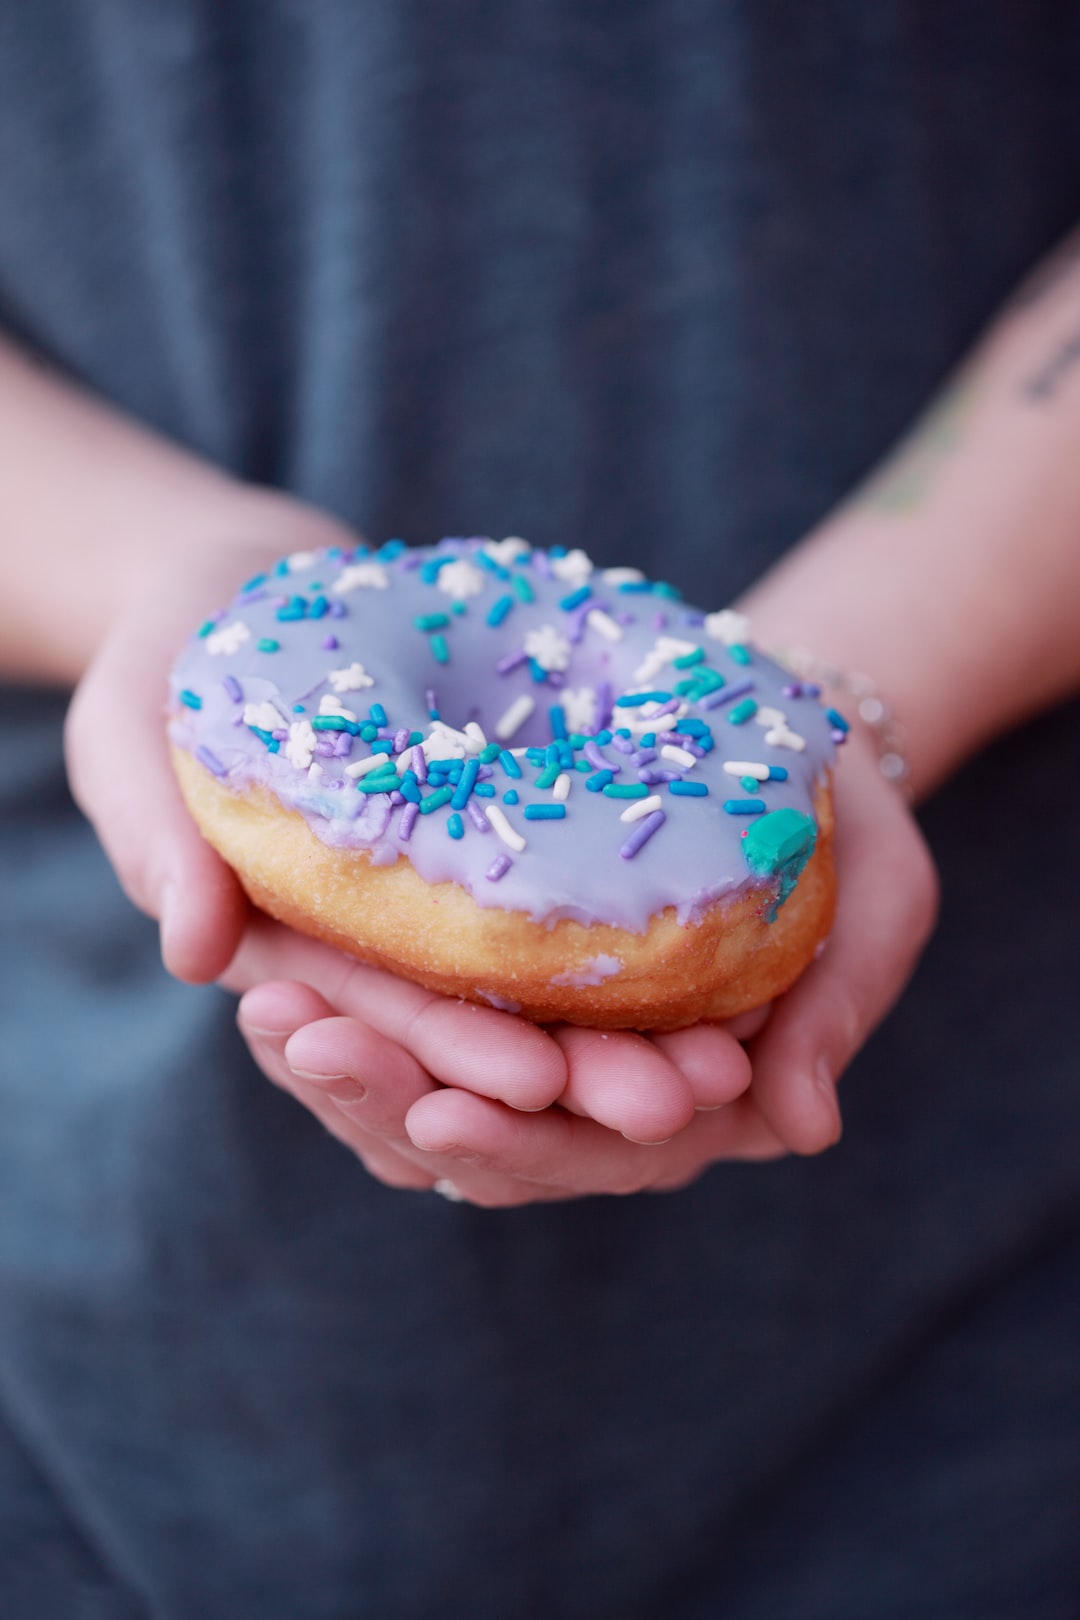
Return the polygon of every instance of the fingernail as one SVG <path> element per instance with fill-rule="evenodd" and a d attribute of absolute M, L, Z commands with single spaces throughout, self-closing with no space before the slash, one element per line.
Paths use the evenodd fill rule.
<path fill-rule="evenodd" d="M 352 1104 L 360 1103 L 367 1096 L 367 1087 L 353 1077 L 341 1072 L 332 1074 L 302 1070 L 290 1065 L 290 1073 L 297 1078 L 306 1082 L 326 1089 L 332 1100 Z"/>
<path fill-rule="evenodd" d="M 833 1143 L 838 1142 L 842 1134 L 842 1121 L 831 1066 L 825 1054 L 820 1054 L 815 1062 L 813 1074 L 815 1085 L 827 1104 L 834 1121 L 834 1130 Z"/>

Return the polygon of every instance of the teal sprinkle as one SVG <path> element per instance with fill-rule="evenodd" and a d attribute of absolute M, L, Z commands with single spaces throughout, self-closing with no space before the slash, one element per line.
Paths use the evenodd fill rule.
<path fill-rule="evenodd" d="M 612 738 L 612 734 L 610 730 L 604 729 L 597 733 L 595 739 L 598 746 L 605 746 L 611 742 Z M 620 735 L 629 735 L 629 733 L 620 730 Z"/>
<path fill-rule="evenodd" d="M 496 791 L 493 785 L 487 782 L 477 783 L 474 792 L 476 796 L 485 798 L 494 797 Z"/>
<path fill-rule="evenodd" d="M 549 820 L 561 820 L 566 818 L 566 807 L 563 803 L 540 804 L 533 803 L 525 806 L 524 815 L 525 819 L 530 821 Z"/>
<path fill-rule="evenodd" d="M 668 785 L 670 792 L 677 796 L 684 796 L 703 797 L 708 795 L 709 790 L 707 785 L 700 781 L 672 780 Z"/>
<path fill-rule="evenodd" d="M 846 718 L 835 709 L 830 707 L 825 710 L 826 717 L 833 727 L 845 733 L 849 732 L 850 726 Z"/>
<path fill-rule="evenodd" d="M 492 764 L 495 760 L 499 759 L 501 751 L 498 744 L 491 743 L 485 746 L 481 751 L 478 757 L 480 763 L 484 765 Z"/>
<path fill-rule="evenodd" d="M 514 598 L 510 595 L 503 595 L 493 603 L 486 616 L 486 623 L 491 627 L 498 627 L 505 619 L 514 606 Z"/>
<path fill-rule="evenodd" d="M 592 767 L 588 760 L 582 759 L 575 762 L 574 769 L 578 772 L 588 775 L 592 771 Z"/>
<path fill-rule="evenodd" d="M 205 638 L 215 629 L 215 621 L 211 619 L 204 622 L 200 627 L 197 633 L 200 638 Z"/>
<path fill-rule="evenodd" d="M 435 810 L 449 803 L 453 795 L 453 790 L 448 784 L 437 788 L 422 798 L 419 808 L 421 814 L 430 814 Z"/>
<path fill-rule="evenodd" d="M 569 734 L 567 739 L 573 751 L 580 750 L 588 739 L 584 734 L 573 732 Z"/>
<path fill-rule="evenodd" d="M 602 791 L 606 797 L 622 799 L 637 799 L 649 796 L 650 790 L 644 783 L 622 784 L 612 782 L 603 786 Z"/>
<path fill-rule="evenodd" d="M 361 740 L 365 742 L 370 743 L 377 737 L 377 726 L 373 723 L 369 721 L 361 725 L 359 733 Z"/>
<path fill-rule="evenodd" d="M 735 662 L 743 666 L 752 664 L 752 656 L 748 648 L 741 644 L 734 643 L 728 646 L 728 653 Z"/>
<path fill-rule="evenodd" d="M 457 600 L 453 602 L 451 609 L 452 613 L 460 617 L 468 612 L 466 601 L 461 600 Z"/>
<path fill-rule="evenodd" d="M 740 785 L 746 793 L 755 794 L 759 791 L 759 784 L 757 778 L 748 776 L 744 776 L 740 781 Z"/>
<path fill-rule="evenodd" d="M 816 827 L 811 818 L 791 808 L 784 808 L 763 816 L 751 826 L 743 842 L 744 857 L 752 872 L 759 876 L 774 876 L 779 878 L 779 887 L 776 901 L 766 920 L 771 922 L 794 888 L 802 870 L 813 851 L 816 841 Z"/>
<path fill-rule="evenodd" d="M 722 687 L 726 684 L 724 676 L 707 665 L 699 665 L 694 671 L 693 675 L 675 685 L 675 692 L 680 696 L 688 697 L 695 701 Z"/>
<path fill-rule="evenodd" d="M 528 603 L 534 601 L 534 592 L 528 579 L 520 574 L 515 574 L 512 579 L 512 586 L 515 594 L 521 602 Z"/>
<path fill-rule="evenodd" d="M 508 805 L 516 805 L 519 801 L 519 796 L 516 789 L 512 788 L 507 790 L 503 793 L 503 802 Z"/>
<path fill-rule="evenodd" d="M 276 652 L 280 647 L 279 641 L 273 638 L 263 637 L 258 640 L 256 644 L 256 649 L 258 652 L 268 654 Z"/>
<path fill-rule="evenodd" d="M 388 793 L 399 787 L 399 780 L 395 770 L 385 771 L 380 770 L 372 772 L 357 780 L 357 790 L 365 794 Z"/>
<path fill-rule="evenodd" d="M 682 592 L 676 587 L 666 582 L 655 582 L 652 587 L 652 594 L 676 601 L 682 600 Z"/>
<path fill-rule="evenodd" d="M 521 779 L 523 774 L 516 758 L 509 750 L 502 749 L 498 754 L 499 761 L 506 775 L 512 778 Z"/>
<path fill-rule="evenodd" d="M 196 711 L 201 710 L 203 703 L 202 698 L 192 691 L 188 689 L 184 689 L 179 694 L 180 702 L 185 706 Z"/>
<path fill-rule="evenodd" d="M 446 829 L 449 835 L 452 839 L 459 840 L 463 838 L 464 834 L 464 825 L 461 817 L 456 811 L 447 818 Z"/>
<path fill-rule="evenodd" d="M 690 668 L 704 662 L 706 655 L 704 648 L 698 646 L 693 652 L 677 657 L 673 660 L 674 667 L 681 670 Z"/>
<path fill-rule="evenodd" d="M 313 729 L 317 731 L 346 731 L 353 736 L 360 734 L 361 728 L 356 722 L 350 721 L 338 716 L 314 716 L 311 722 Z"/>
<path fill-rule="evenodd" d="M 450 660 L 450 653 L 445 638 L 440 634 L 434 634 L 430 640 L 430 646 L 436 661 L 442 664 L 447 664 Z"/>
<path fill-rule="evenodd" d="M 450 622 L 449 616 L 442 612 L 417 615 L 413 621 L 414 627 L 423 632 L 432 632 L 446 627 Z"/>
<path fill-rule="evenodd" d="M 758 705 L 754 699 L 747 698 L 737 704 L 729 713 L 727 718 L 731 724 L 738 725 L 744 724 L 757 713 Z"/>
<path fill-rule="evenodd" d="M 547 790 L 551 788 L 560 773 L 561 767 L 559 761 L 553 761 L 545 766 L 543 770 L 537 778 L 535 784 L 538 790 Z"/>
<path fill-rule="evenodd" d="M 419 731 L 412 731 L 409 736 L 408 742 L 407 746 L 416 746 L 422 743 L 424 739 L 423 733 Z"/>
<path fill-rule="evenodd" d="M 728 814 L 735 815 L 743 815 L 760 814 L 766 810 L 766 803 L 761 798 L 727 799 L 723 807 Z"/>
<path fill-rule="evenodd" d="M 267 582 L 268 576 L 264 571 L 254 576 L 245 583 L 241 588 L 241 594 L 245 594 L 256 589 Z"/>

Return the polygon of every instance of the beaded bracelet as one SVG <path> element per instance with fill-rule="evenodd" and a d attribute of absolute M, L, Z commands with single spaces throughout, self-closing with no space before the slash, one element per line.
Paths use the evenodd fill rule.
<path fill-rule="evenodd" d="M 905 750 L 906 733 L 870 677 L 862 673 L 848 672 L 817 658 L 804 646 L 773 650 L 771 657 L 794 674 L 811 695 L 819 695 L 814 689 L 829 688 L 847 698 L 853 699 L 858 717 L 872 734 L 877 750 L 879 770 L 909 801 L 912 797 L 909 762 Z"/>

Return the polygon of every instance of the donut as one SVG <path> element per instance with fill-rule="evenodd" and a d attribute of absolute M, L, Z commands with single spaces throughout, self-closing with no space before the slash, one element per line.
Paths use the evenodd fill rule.
<path fill-rule="evenodd" d="M 535 549 L 518 539 L 446 539 L 425 548 L 390 542 L 293 554 L 252 580 L 193 633 L 172 670 L 169 726 L 172 758 L 183 795 L 202 833 L 233 868 L 254 904 L 288 925 L 435 990 L 547 1022 L 562 1020 L 604 1028 L 672 1029 L 733 1016 L 769 1000 L 795 982 L 827 934 L 834 910 L 831 775 L 847 721 L 750 643 L 746 619 L 730 609 L 707 613 L 687 606 L 675 587 L 630 568 L 596 567 L 581 549 Z"/>

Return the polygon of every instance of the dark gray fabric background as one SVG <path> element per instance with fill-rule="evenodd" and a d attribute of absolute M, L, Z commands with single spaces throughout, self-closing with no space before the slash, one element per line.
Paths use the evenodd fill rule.
<path fill-rule="evenodd" d="M 684 1195 L 489 1214 L 382 1189 L 249 1064 L 224 995 L 172 985 L 158 968 L 153 928 L 128 908 L 62 784 L 59 698 L 12 690 L 0 706 L 0 1606 L 4 1619 L 303 1620 L 868 1620 L 1062 1620 L 1080 1613 L 1078 1068 L 1074 1035 L 1080 748 L 1075 705 L 1002 742 L 935 798 L 924 819 L 945 876 L 945 918 L 909 996 L 845 1080 L 846 1142 L 818 1161 L 718 1168 Z M 10 0 L 0 6 L 0 321 L 105 395 L 210 457 L 329 505 L 376 537 L 512 531 L 660 571 L 711 605 L 733 594 L 837 500 L 901 429 L 1027 266 L 1080 216 L 1080 6 L 1058 3 L 773 3 L 636 0 L 262 0 Z"/>

